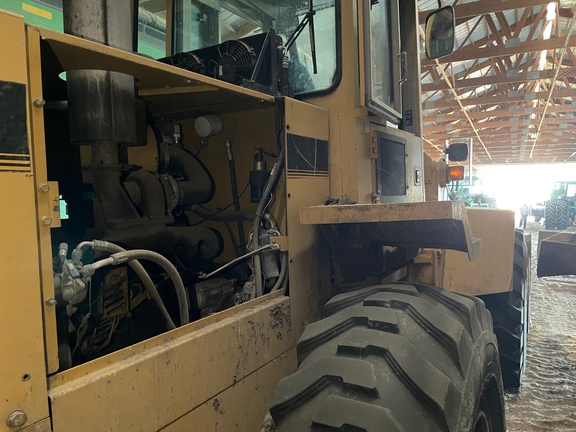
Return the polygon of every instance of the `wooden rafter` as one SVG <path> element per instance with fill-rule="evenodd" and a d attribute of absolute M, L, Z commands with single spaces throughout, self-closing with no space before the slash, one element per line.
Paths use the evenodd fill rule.
<path fill-rule="evenodd" d="M 445 140 L 468 140 L 471 136 L 476 142 L 474 163 L 514 163 L 567 161 L 576 162 L 576 54 L 576 36 L 567 37 L 563 34 L 574 35 L 567 27 L 565 18 L 573 19 L 572 11 L 556 10 L 556 16 L 550 13 L 549 1 L 529 0 L 458 0 L 454 6 L 456 14 L 458 51 L 436 62 L 422 60 L 423 117 L 425 149 L 431 155 L 440 157 Z M 427 11 L 420 11 L 420 17 L 426 16 Z M 548 25 L 553 31 L 543 32 Z"/>

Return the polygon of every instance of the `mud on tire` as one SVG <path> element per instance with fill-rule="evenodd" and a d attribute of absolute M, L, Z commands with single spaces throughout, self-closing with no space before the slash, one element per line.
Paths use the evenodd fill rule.
<path fill-rule="evenodd" d="M 482 301 L 476 298 L 463 296 L 426 285 L 386 284 L 336 296 L 324 306 L 325 318 L 307 327 L 297 345 L 299 370 L 279 382 L 270 411 L 277 431 L 364 431 L 368 432 L 399 431 L 463 431 L 488 430 L 495 432 L 504 432 L 504 405 L 496 339 L 492 329 L 492 320 Z M 482 422 L 490 422 L 491 429 L 482 429 Z"/>
<path fill-rule="evenodd" d="M 504 386 L 506 389 L 515 390 L 519 388 L 526 364 L 526 356 L 527 338 L 529 327 L 529 298 L 530 286 L 529 269 L 530 257 L 526 242 L 522 231 L 517 229 L 515 233 L 515 244 L 512 285 L 512 290 L 508 292 L 481 296 L 492 315 L 494 323 L 494 331 L 498 339 L 500 359 Z"/>

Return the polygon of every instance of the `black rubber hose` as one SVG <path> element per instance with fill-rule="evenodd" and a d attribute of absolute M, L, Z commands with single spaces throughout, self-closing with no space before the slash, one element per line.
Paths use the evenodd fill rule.
<path fill-rule="evenodd" d="M 211 211 L 206 209 L 199 205 L 193 205 L 189 207 L 192 212 L 203 219 L 221 222 L 253 221 L 256 215 L 252 212 L 246 211 L 235 211 L 227 212 Z"/>
<path fill-rule="evenodd" d="M 275 189 L 279 180 L 284 167 L 285 157 L 285 146 L 283 146 L 277 160 L 270 173 L 270 177 L 265 187 L 260 201 L 257 208 L 256 215 L 254 219 L 252 231 L 252 250 L 257 250 L 259 247 L 259 230 L 267 202 Z M 261 275 L 261 264 L 259 255 L 255 255 L 253 260 L 254 264 L 254 269 L 256 292 L 256 297 L 263 295 L 263 285 Z"/>
<path fill-rule="evenodd" d="M 238 187 L 236 175 L 235 163 L 232 148 L 232 143 L 229 141 L 226 142 L 227 149 L 228 161 L 231 184 L 231 189 L 233 201 L 234 208 L 238 213 L 241 210 L 239 198 Z M 239 250 L 236 252 L 240 255 L 244 253 L 245 249 L 246 242 L 244 226 L 243 221 L 238 219 L 237 222 L 239 238 Z"/>

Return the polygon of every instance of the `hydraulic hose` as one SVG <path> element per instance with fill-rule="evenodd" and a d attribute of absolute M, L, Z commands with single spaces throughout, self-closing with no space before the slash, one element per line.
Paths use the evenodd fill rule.
<path fill-rule="evenodd" d="M 154 283 L 146 270 L 138 260 L 130 260 L 128 263 L 142 282 L 145 288 L 149 293 L 151 298 L 157 305 L 165 322 L 168 329 L 172 329 L 176 328 L 175 324 L 172 319 L 163 302 Z M 113 243 L 101 241 L 93 241 L 94 246 L 92 248 L 95 250 L 101 250 L 110 253 L 127 252 L 125 249 Z"/>
<path fill-rule="evenodd" d="M 281 264 L 281 268 L 279 276 L 274 286 L 272 287 L 271 292 L 273 292 L 280 289 L 283 285 L 284 280 L 287 274 L 288 263 L 287 254 L 283 253 L 281 256 L 280 260 Z"/>
<path fill-rule="evenodd" d="M 147 272 L 138 260 L 133 260 L 128 262 L 128 263 L 142 282 L 145 288 L 149 293 L 151 298 L 157 305 L 168 329 L 171 330 L 177 328 L 165 306 L 159 294 L 153 281 Z M 82 259 L 84 249 L 91 248 L 96 251 L 103 251 L 108 253 L 125 252 L 127 251 L 119 246 L 113 243 L 105 241 L 93 240 L 95 241 L 85 241 L 78 244 L 72 253 L 73 260 L 77 263 Z"/>
<path fill-rule="evenodd" d="M 252 230 L 252 249 L 255 251 L 259 249 L 259 230 L 262 219 L 264 215 L 266 205 L 277 184 L 284 166 L 285 156 L 285 146 L 283 146 L 277 160 L 270 173 L 270 177 L 263 191 L 262 196 L 257 208 Z M 263 293 L 263 286 L 261 274 L 261 264 L 260 257 L 257 253 L 253 258 L 256 293 L 256 297 L 260 297 Z"/>
<path fill-rule="evenodd" d="M 250 257 L 256 255 L 265 250 L 271 249 L 275 249 L 279 246 L 273 244 L 269 244 L 261 247 L 258 249 L 247 253 L 231 261 L 219 268 L 208 274 L 202 274 L 204 273 L 199 274 L 199 279 L 206 279 L 212 277 L 218 273 L 236 264 L 241 261 Z"/>
<path fill-rule="evenodd" d="M 236 176 L 236 171 L 234 157 L 232 149 L 232 144 L 230 140 L 227 140 L 226 143 L 227 152 L 229 168 L 231 183 L 231 189 L 233 201 L 234 208 L 236 212 L 240 212 L 241 208 L 240 205 L 237 181 Z M 237 253 L 242 253 L 245 249 L 246 242 L 245 237 L 244 226 L 242 220 L 237 220 L 238 231 L 239 235 L 240 249 Z"/>
<path fill-rule="evenodd" d="M 181 325 L 189 324 L 188 296 L 181 278 L 177 270 L 171 262 L 163 256 L 155 252 L 147 250 L 137 249 L 128 251 L 114 253 L 109 257 L 83 267 L 82 271 L 87 277 L 93 274 L 99 269 L 111 265 L 117 265 L 139 259 L 143 259 L 151 261 L 159 265 L 165 270 L 172 281 L 178 298 Z"/>
<path fill-rule="evenodd" d="M 192 212 L 203 219 L 207 220 L 211 220 L 221 222 L 249 221 L 253 221 L 256 215 L 252 212 L 246 211 L 233 211 L 225 212 L 213 211 L 207 210 L 199 205 L 193 205 L 189 207 Z"/>
<path fill-rule="evenodd" d="M 267 213 L 263 215 L 264 220 L 269 223 L 270 226 L 268 228 L 272 230 L 278 230 L 278 224 L 274 216 L 269 213 Z"/>

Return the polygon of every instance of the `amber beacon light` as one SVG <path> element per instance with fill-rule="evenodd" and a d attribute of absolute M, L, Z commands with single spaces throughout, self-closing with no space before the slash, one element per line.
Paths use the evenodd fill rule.
<path fill-rule="evenodd" d="M 464 166 L 450 166 L 448 170 L 448 174 L 449 180 L 453 181 L 462 180 L 464 179 Z"/>

